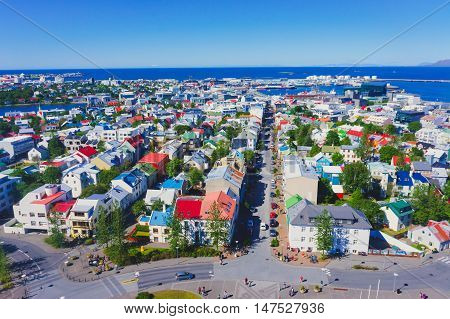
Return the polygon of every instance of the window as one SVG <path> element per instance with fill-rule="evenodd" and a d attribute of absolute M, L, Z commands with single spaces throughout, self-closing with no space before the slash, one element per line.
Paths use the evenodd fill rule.
<path fill-rule="evenodd" d="M 353 240 L 353 245 L 356 245 L 358 242 L 358 240 Z"/>
<path fill-rule="evenodd" d="M 301 242 L 304 242 L 305 241 L 305 237 L 301 237 Z"/>
<path fill-rule="evenodd" d="M 354 230 L 354 235 L 357 235 L 358 234 L 358 230 Z"/>
<path fill-rule="evenodd" d="M 153 241 L 154 239 L 154 242 L 159 242 L 159 238 L 158 237 L 154 237 Z"/>
<path fill-rule="evenodd" d="M 35 213 L 30 213 L 30 217 L 35 217 Z"/>
<path fill-rule="evenodd" d="M 314 238 L 312 237 L 310 237 L 309 240 L 310 244 L 312 242 L 314 242 Z"/>
<path fill-rule="evenodd" d="M 166 235 L 170 233 L 169 229 L 167 228 L 165 229 L 164 230 L 164 234 L 166 234 Z"/>
<path fill-rule="evenodd" d="M 156 234 L 158 233 L 158 228 L 153 228 L 152 232 Z"/>
<path fill-rule="evenodd" d="M 31 221 L 31 225 L 33 226 L 37 224 L 36 223 L 35 221 Z"/>
<path fill-rule="evenodd" d="M 301 232 L 305 232 L 306 231 L 306 227 L 301 227 Z"/>
<path fill-rule="evenodd" d="M 38 213 L 38 217 L 42 218 L 47 216 L 46 215 L 45 213 L 44 213 Z"/>
<path fill-rule="evenodd" d="M 310 232 L 314 232 L 314 227 L 310 227 Z"/>
<path fill-rule="evenodd" d="M 356 254 L 357 252 L 357 250 L 352 250 L 352 253 Z"/>

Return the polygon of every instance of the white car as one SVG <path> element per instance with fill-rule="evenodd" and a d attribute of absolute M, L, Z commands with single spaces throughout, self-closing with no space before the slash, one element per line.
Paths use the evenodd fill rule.
<path fill-rule="evenodd" d="M 267 230 L 268 226 L 267 224 L 263 223 L 261 223 L 260 226 L 260 230 L 264 231 Z"/>

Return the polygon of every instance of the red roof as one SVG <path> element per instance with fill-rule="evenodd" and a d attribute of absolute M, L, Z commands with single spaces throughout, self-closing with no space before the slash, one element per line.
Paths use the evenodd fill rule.
<path fill-rule="evenodd" d="M 168 154 L 163 153 L 159 153 L 151 152 L 142 157 L 139 161 L 139 163 L 158 164 L 166 160 L 168 160 Z"/>
<path fill-rule="evenodd" d="M 394 155 L 391 160 L 391 165 L 396 166 L 397 166 L 399 158 L 399 156 Z M 405 157 L 404 159 L 404 163 L 407 164 L 411 164 L 411 161 L 409 157 Z"/>
<path fill-rule="evenodd" d="M 96 149 L 91 146 L 86 146 L 84 147 L 79 149 L 79 152 L 84 155 L 88 157 L 91 157 L 97 154 L 97 153 Z"/>
<path fill-rule="evenodd" d="M 41 165 L 43 166 L 60 167 L 64 165 L 66 163 L 63 161 L 54 162 L 50 162 L 44 161 L 46 162 L 42 162 Z"/>
<path fill-rule="evenodd" d="M 427 225 L 433 234 L 441 243 L 444 242 L 450 241 L 449 223 L 448 221 L 444 221 L 438 222 L 431 220 L 430 219 Z"/>
<path fill-rule="evenodd" d="M 70 200 L 66 202 L 59 202 L 54 205 L 52 210 L 57 213 L 67 213 L 72 207 L 75 204 L 76 200 Z"/>
<path fill-rule="evenodd" d="M 133 147 L 136 149 L 140 144 L 144 143 L 144 140 L 140 134 L 137 135 L 133 137 L 129 137 L 124 140 L 125 143 L 125 141 L 127 142 Z"/>
<path fill-rule="evenodd" d="M 31 202 L 31 204 L 40 204 L 45 205 L 50 203 L 54 200 L 65 194 L 65 192 L 64 191 L 60 191 L 52 195 L 48 196 L 45 197 L 39 200 L 34 200 L 36 201 Z"/>
<path fill-rule="evenodd" d="M 199 219 L 201 214 L 202 199 L 197 197 L 181 197 L 177 199 L 176 204 L 175 211 L 177 217 L 184 219 Z"/>
<path fill-rule="evenodd" d="M 228 195 L 222 191 L 214 192 L 207 193 L 205 197 L 201 206 L 201 219 L 208 219 L 208 213 L 212 206 L 214 202 L 217 203 L 219 209 L 221 213 L 221 217 L 228 220 L 232 220 L 235 213 L 236 205 L 236 201 L 234 200 Z"/>
<path fill-rule="evenodd" d="M 359 137 L 359 138 L 363 136 L 363 132 L 362 131 L 350 130 L 346 133 L 349 135 L 356 136 L 354 137 Z"/>

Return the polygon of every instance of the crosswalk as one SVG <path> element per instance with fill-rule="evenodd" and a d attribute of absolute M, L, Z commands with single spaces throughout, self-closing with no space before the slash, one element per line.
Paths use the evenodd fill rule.
<path fill-rule="evenodd" d="M 450 258 L 445 256 L 438 258 L 437 260 L 443 263 L 448 264 L 450 265 Z"/>

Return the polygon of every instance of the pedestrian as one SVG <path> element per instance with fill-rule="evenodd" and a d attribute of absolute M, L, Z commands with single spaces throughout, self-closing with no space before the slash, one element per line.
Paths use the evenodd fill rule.
<path fill-rule="evenodd" d="M 300 276 L 300 282 L 302 283 L 304 279 L 303 276 Z"/>
<path fill-rule="evenodd" d="M 227 299 L 228 297 L 228 293 L 225 289 L 223 296 L 224 294 L 224 299 Z"/>
<path fill-rule="evenodd" d="M 201 295 L 202 293 L 202 289 L 199 285 L 198 290 L 198 294 Z"/>
<path fill-rule="evenodd" d="M 289 296 L 292 297 L 294 296 L 294 288 L 292 287 L 289 293 Z"/>
<path fill-rule="evenodd" d="M 220 292 L 217 297 L 217 299 L 221 299 L 221 297 Z"/>
<path fill-rule="evenodd" d="M 202 290 L 203 296 L 206 296 L 207 295 L 206 290 L 207 289 L 203 286 Z"/>
<path fill-rule="evenodd" d="M 248 279 L 249 278 L 245 277 L 244 282 L 247 287 L 248 285 Z"/>

